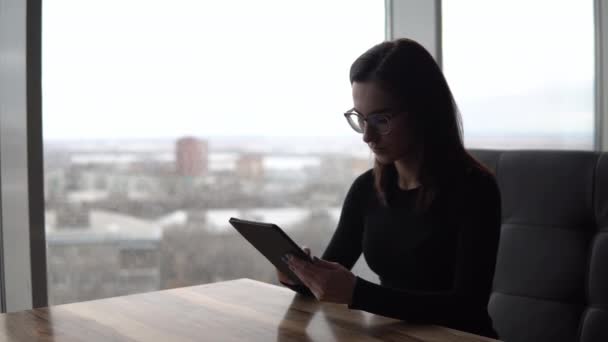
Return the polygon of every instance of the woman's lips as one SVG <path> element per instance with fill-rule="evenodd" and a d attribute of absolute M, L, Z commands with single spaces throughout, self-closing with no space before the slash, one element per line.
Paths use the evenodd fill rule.
<path fill-rule="evenodd" d="M 373 148 L 371 148 L 374 153 L 376 154 L 380 154 L 384 151 L 386 150 L 382 148 L 371 147 Z"/>

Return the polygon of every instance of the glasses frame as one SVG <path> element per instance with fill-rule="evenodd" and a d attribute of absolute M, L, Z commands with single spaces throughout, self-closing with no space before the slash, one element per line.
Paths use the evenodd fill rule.
<path fill-rule="evenodd" d="M 343 114 L 352 129 L 359 133 L 364 134 L 367 127 L 372 127 L 378 134 L 383 135 L 388 135 L 392 130 L 392 120 L 395 116 L 392 112 L 371 113 L 366 117 L 364 116 L 353 108 L 347 111 Z M 388 127 L 385 132 L 381 131 L 373 124 L 370 125 L 369 117 L 381 117 L 386 118 L 387 123 Z M 360 120 L 365 121 L 365 128 L 361 131 L 357 130 L 351 123 L 351 116 L 356 116 Z"/>

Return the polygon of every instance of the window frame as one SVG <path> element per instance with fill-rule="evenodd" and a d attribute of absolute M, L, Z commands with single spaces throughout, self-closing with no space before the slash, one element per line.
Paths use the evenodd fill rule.
<path fill-rule="evenodd" d="M 442 22 L 441 18 L 442 0 L 385 0 L 387 31 L 386 37 L 391 40 L 405 37 L 414 39 L 424 46 L 435 58 L 440 67 L 442 66 Z"/>
<path fill-rule="evenodd" d="M 608 37 L 608 0 L 594 0 L 595 53 L 595 128 L 595 151 L 608 151 L 608 43 L 605 42 Z"/>
<path fill-rule="evenodd" d="M 0 65 L 0 147 L 0 310 L 9 312 L 47 305 L 46 260 L 44 220 L 41 101 L 41 0 L 0 0 Z"/>

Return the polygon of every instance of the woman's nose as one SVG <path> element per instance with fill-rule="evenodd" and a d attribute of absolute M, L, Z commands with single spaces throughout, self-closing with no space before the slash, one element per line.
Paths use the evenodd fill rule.
<path fill-rule="evenodd" d="M 363 132 L 363 141 L 368 144 L 371 142 L 377 142 L 378 138 L 378 135 L 372 127 L 371 129 L 367 126 L 365 126 Z"/>

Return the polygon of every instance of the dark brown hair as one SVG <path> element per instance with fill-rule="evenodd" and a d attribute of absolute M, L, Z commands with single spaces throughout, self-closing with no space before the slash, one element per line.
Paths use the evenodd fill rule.
<path fill-rule="evenodd" d="M 414 134 L 414 147 L 418 149 L 420 157 L 419 181 L 421 185 L 417 201 L 417 209 L 424 210 L 428 208 L 442 188 L 458 181 L 459 177 L 465 174 L 467 169 L 474 168 L 489 172 L 465 150 L 462 137 L 462 127 L 459 113 L 451 92 L 442 71 L 428 51 L 418 43 L 409 39 L 398 39 L 393 41 L 386 41 L 371 48 L 354 61 L 350 70 L 350 82 L 375 82 L 403 106 L 402 109 L 408 113 L 408 120 Z M 398 175 L 394 164 L 382 164 L 375 160 L 374 169 L 375 187 L 382 202 L 386 205 L 390 204 L 391 190 L 396 184 Z"/>

